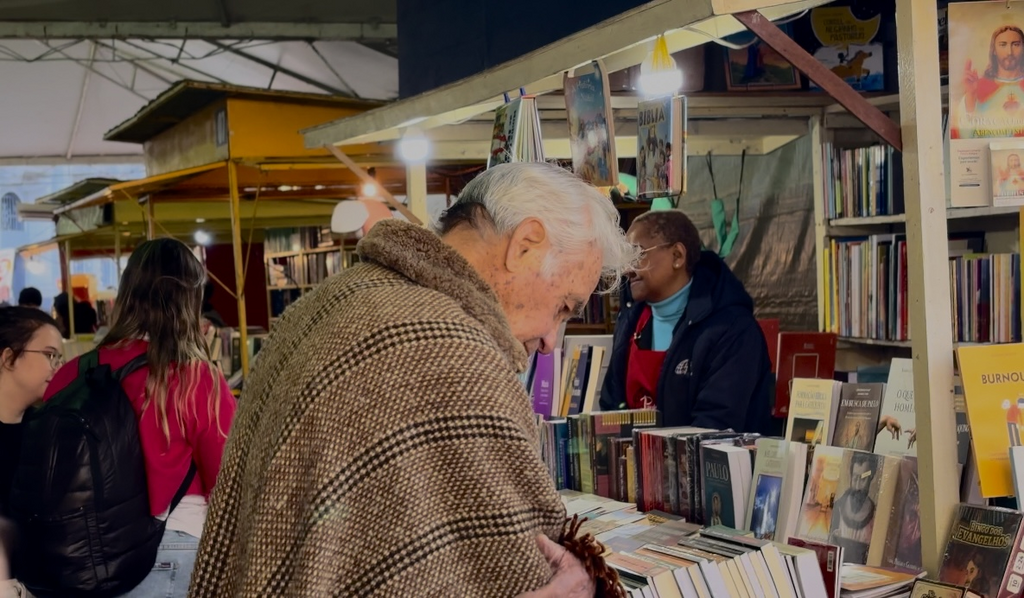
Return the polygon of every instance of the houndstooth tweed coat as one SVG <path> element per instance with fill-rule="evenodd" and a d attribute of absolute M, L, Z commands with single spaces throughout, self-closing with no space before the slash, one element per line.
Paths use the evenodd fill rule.
<path fill-rule="evenodd" d="M 529 400 L 516 375 L 528 363 L 524 347 L 513 337 L 494 293 L 462 257 L 430 231 L 394 219 L 377 224 L 358 245 L 362 263 L 330 279 L 286 311 L 262 350 L 243 393 L 213 495 L 190 588 L 192 597 L 361 596 L 511 596 L 543 586 L 551 572 L 534 541 L 540 532 L 557 541 L 566 512 L 536 449 L 536 430 Z"/>

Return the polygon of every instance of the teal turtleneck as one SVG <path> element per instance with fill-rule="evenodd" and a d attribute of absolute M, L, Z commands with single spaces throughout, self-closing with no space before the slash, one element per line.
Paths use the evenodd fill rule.
<path fill-rule="evenodd" d="M 690 292 L 692 280 L 681 289 L 663 301 L 649 303 L 652 311 L 653 334 L 652 349 L 656 351 L 666 351 L 671 343 L 674 329 L 686 309 Z"/>

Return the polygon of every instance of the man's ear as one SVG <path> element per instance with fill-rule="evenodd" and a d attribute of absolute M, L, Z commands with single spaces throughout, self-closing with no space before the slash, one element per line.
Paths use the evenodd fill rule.
<path fill-rule="evenodd" d="M 546 229 L 538 218 L 528 218 L 518 225 L 512 232 L 507 249 L 505 262 L 506 268 L 509 272 L 519 272 L 525 270 L 535 263 L 539 263 L 550 247 L 550 241 Z"/>

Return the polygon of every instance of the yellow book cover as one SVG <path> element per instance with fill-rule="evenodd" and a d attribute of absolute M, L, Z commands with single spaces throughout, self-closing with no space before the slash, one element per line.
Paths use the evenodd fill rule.
<path fill-rule="evenodd" d="M 986 498 L 1014 495 L 1013 477 L 1009 457 L 1010 446 L 1020 446 L 1024 419 L 1024 344 L 997 344 L 959 347 L 957 352 L 972 440 L 973 451 L 978 467 L 982 496 Z"/>
<path fill-rule="evenodd" d="M 788 417 L 786 439 L 812 445 L 827 444 L 831 441 L 829 437 L 835 382 L 831 380 L 797 378 L 792 381 L 791 402 Z"/>

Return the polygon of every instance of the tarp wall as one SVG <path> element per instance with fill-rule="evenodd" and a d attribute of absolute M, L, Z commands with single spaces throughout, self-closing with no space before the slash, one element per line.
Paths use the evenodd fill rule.
<path fill-rule="evenodd" d="M 754 299 L 757 318 L 779 318 L 782 330 L 817 330 L 816 266 L 814 235 L 811 145 L 809 136 L 805 136 L 765 156 L 747 156 L 743 181 L 743 196 L 740 203 L 740 235 L 726 261 Z M 704 243 L 710 249 L 718 249 L 710 211 L 713 194 L 706 156 L 688 157 L 688 193 L 680 200 L 679 208 L 689 216 L 701 232 Z M 732 220 L 736 196 L 739 190 L 740 156 L 713 156 L 712 164 L 719 197 L 725 201 L 728 223 Z"/>

